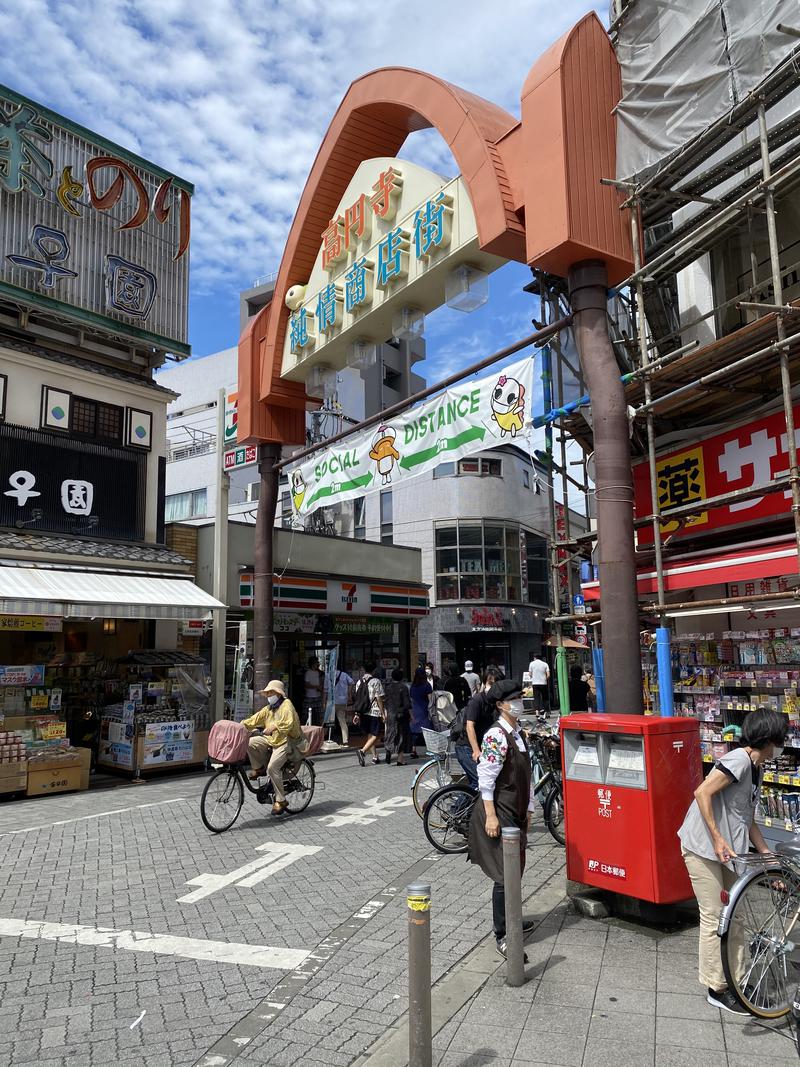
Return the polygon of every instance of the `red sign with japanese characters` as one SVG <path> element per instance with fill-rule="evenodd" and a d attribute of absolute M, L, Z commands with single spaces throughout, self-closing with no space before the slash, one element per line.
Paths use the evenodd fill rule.
<path fill-rule="evenodd" d="M 788 473 L 789 464 L 784 412 L 780 411 L 660 456 L 657 460 L 659 506 L 661 511 L 731 492 L 766 485 L 779 475 Z M 791 494 L 788 489 L 706 510 L 699 509 L 680 525 L 674 521 L 662 523 L 662 530 L 678 537 L 790 514 Z M 648 463 L 644 461 L 634 467 L 635 514 L 638 519 L 652 514 Z M 645 543 L 653 541 L 652 529 L 649 525 L 638 530 L 639 541 Z M 800 405 L 795 408 L 795 420 L 800 419 Z"/>

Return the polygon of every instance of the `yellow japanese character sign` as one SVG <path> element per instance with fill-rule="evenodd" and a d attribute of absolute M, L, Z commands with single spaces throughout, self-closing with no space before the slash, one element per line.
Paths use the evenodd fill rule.
<path fill-rule="evenodd" d="M 705 499 L 706 491 L 702 445 L 672 455 L 659 461 L 657 465 L 657 484 L 659 508 L 661 512 Z M 681 524 L 675 520 L 662 522 L 661 529 L 665 532 L 671 532 L 678 529 L 680 525 L 691 526 L 703 525 L 708 522 L 708 511 L 700 511 L 682 518 Z"/>

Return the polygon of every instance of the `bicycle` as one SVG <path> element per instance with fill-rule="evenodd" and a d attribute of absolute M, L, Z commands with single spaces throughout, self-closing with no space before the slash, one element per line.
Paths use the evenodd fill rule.
<path fill-rule="evenodd" d="M 221 833 L 231 828 L 237 820 L 244 804 L 245 787 L 263 805 L 274 801 L 274 789 L 270 780 L 264 785 L 253 785 L 246 773 L 250 762 L 244 761 L 222 765 L 207 782 L 201 797 L 201 818 L 207 829 L 214 833 Z M 288 814 L 298 814 L 306 809 L 314 795 L 315 785 L 315 773 L 313 761 L 304 757 L 298 764 L 290 763 L 284 769 L 284 788 L 286 796 Z"/>
<path fill-rule="evenodd" d="M 794 940 L 800 919 L 800 844 L 782 843 L 777 845 L 775 855 L 749 855 L 735 860 L 745 871 L 728 893 L 722 892 L 723 905 L 718 927 L 723 968 L 729 988 L 743 1008 L 758 1018 L 775 1020 L 793 1011 L 793 1001 L 798 1000 L 797 989 L 800 978 L 800 937 Z"/>
<path fill-rule="evenodd" d="M 425 807 L 432 794 L 445 786 L 465 779 L 453 751 L 455 745 L 451 742 L 449 731 L 440 732 L 423 729 L 427 752 L 432 758 L 420 767 L 415 776 L 412 786 L 412 799 L 415 810 L 419 817 L 423 817 Z M 452 773 L 453 760 L 458 768 L 456 773 Z"/>
<path fill-rule="evenodd" d="M 479 793 L 463 781 L 449 784 L 433 792 L 425 806 L 423 814 L 423 829 L 428 840 L 438 851 L 448 854 L 462 853 L 467 851 L 469 823 Z M 538 779 L 532 779 L 533 795 L 537 796 L 545 790 L 544 817 L 547 828 L 557 842 L 564 846 L 563 821 L 563 797 L 560 771 L 556 772 L 552 762 L 552 744 L 549 753 L 542 757 L 547 760 L 548 768 Z M 529 751 L 532 764 L 538 757 L 533 746 Z M 541 741 L 553 740 L 557 739 L 541 737 Z"/>
<path fill-rule="evenodd" d="M 534 785 L 534 795 L 538 795 L 543 808 L 543 819 L 550 833 L 559 844 L 565 845 L 563 802 L 563 788 L 560 753 L 560 740 L 557 732 L 550 728 L 544 729 L 545 723 L 540 717 L 538 732 L 526 731 L 532 768 L 532 778 Z"/>

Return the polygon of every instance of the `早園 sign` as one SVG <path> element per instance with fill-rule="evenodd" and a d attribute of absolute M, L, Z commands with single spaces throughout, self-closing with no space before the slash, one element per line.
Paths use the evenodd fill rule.
<path fill-rule="evenodd" d="M 658 457 L 656 466 L 659 506 L 662 511 L 733 491 L 765 485 L 789 468 L 785 420 L 782 410 Z M 707 510 L 699 508 L 680 525 L 673 520 L 662 523 L 662 530 L 679 537 L 779 516 L 789 516 L 791 512 L 791 493 L 789 489 Z M 652 514 L 648 464 L 644 462 L 634 467 L 635 513 L 637 518 Z M 640 542 L 652 542 L 652 528 L 648 525 L 637 530 Z M 796 420 L 800 419 L 800 404 L 794 408 Z"/>
<path fill-rule="evenodd" d="M 310 279 L 295 279 L 284 297 L 291 314 L 285 338 L 282 375 L 303 380 L 311 363 L 320 362 L 342 368 L 351 358 L 349 348 L 354 340 L 382 343 L 393 334 L 392 315 L 411 304 L 425 313 L 445 303 L 445 278 L 461 263 L 489 272 L 500 267 L 503 260 L 480 252 L 474 213 L 462 178 L 445 181 L 437 174 L 398 159 L 382 158 L 362 162 L 320 239 L 320 248 Z"/>
<path fill-rule="evenodd" d="M 379 426 L 366 429 L 341 445 L 327 448 L 305 462 L 288 470 L 294 511 L 299 515 L 308 515 L 319 507 L 340 503 L 430 471 L 441 462 L 514 440 L 525 435 L 529 424 L 533 385 L 533 359 L 526 358 L 502 370 L 452 388 Z"/>
<path fill-rule="evenodd" d="M 106 327 L 149 343 L 187 354 L 188 256 L 192 186 L 10 90 L 0 85 L 0 293 L 19 302 L 77 318 L 92 326 Z"/>

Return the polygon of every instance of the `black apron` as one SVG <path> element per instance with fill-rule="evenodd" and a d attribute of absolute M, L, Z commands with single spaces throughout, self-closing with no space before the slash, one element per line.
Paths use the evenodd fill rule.
<path fill-rule="evenodd" d="M 527 752 L 519 751 L 515 739 L 500 722 L 500 727 L 506 735 L 508 744 L 506 756 L 500 773 L 495 783 L 494 798 L 495 811 L 501 827 L 518 827 L 520 831 L 520 864 L 523 872 L 526 858 L 528 808 L 530 796 L 531 766 Z M 502 837 L 490 838 L 485 831 L 486 813 L 483 801 L 479 796 L 470 819 L 468 851 L 468 859 L 481 867 L 484 873 L 495 882 L 503 883 L 503 864 Z"/>

